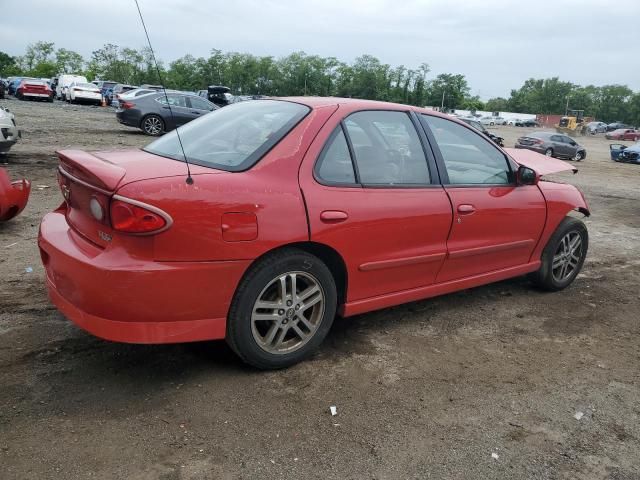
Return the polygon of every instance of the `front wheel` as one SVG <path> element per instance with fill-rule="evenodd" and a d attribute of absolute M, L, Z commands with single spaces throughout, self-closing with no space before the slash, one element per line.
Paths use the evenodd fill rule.
<path fill-rule="evenodd" d="M 165 128 L 164 122 L 160 116 L 156 115 L 148 115 L 143 119 L 141 127 L 144 133 L 151 136 L 158 136 L 162 134 Z"/>
<path fill-rule="evenodd" d="M 584 153 L 582 152 L 577 152 L 574 157 L 574 160 L 578 162 L 584 159 Z"/>
<path fill-rule="evenodd" d="M 545 154 L 546 156 L 551 157 L 553 156 L 553 150 L 552 148 L 548 148 L 547 150 L 546 148 Z"/>
<path fill-rule="evenodd" d="M 317 348 L 326 336 L 333 322 L 336 313 L 337 297 L 335 281 L 328 267 L 318 257 L 297 249 L 286 249 L 268 256 L 253 267 L 241 282 L 236 292 L 229 312 L 227 326 L 227 341 L 232 349 L 248 364 L 261 369 L 275 369 L 288 367 L 303 360 Z"/>
<path fill-rule="evenodd" d="M 572 283 L 582 268 L 588 249 L 588 232 L 586 226 L 581 220 L 571 217 L 565 217 L 549 240 L 543 252 L 541 259 L 542 263 L 540 269 L 530 275 L 530 279 L 539 287 L 545 290 L 552 291 L 562 290 Z"/>

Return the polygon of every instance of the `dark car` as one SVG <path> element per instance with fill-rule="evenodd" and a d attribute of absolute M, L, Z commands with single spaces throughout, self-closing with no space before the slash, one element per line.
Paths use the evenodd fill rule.
<path fill-rule="evenodd" d="M 148 94 L 136 98 L 123 100 L 116 112 L 117 119 L 121 123 L 133 127 L 140 128 L 146 135 L 158 136 L 177 127 L 185 124 L 210 112 L 219 108 L 211 102 L 194 94 L 189 94 L 162 92 L 163 93 Z"/>
<path fill-rule="evenodd" d="M 523 120 L 519 126 L 528 127 L 539 127 L 540 125 L 536 119 L 529 119 L 527 120 Z"/>
<path fill-rule="evenodd" d="M 580 161 L 586 158 L 586 149 L 576 142 L 569 136 L 556 133 L 546 132 L 533 132 L 517 139 L 515 148 L 528 149 L 552 157 L 571 159 L 576 161 Z"/>
<path fill-rule="evenodd" d="M 631 163 L 640 164 L 640 142 L 630 146 L 619 144 L 610 144 L 610 154 L 613 161 L 625 163 Z"/>
<path fill-rule="evenodd" d="M 624 129 L 631 128 L 630 126 L 621 122 L 614 122 L 607 125 L 606 130 L 608 132 L 620 129 Z"/>
<path fill-rule="evenodd" d="M 497 144 L 502 147 L 504 147 L 504 141 L 503 137 L 500 137 L 488 131 L 480 121 L 474 119 L 466 118 L 460 118 L 460 120 L 475 128 L 483 133 L 493 140 Z"/>
<path fill-rule="evenodd" d="M 6 86 L 5 85 L 5 81 L 0 79 L 0 99 L 4 99 L 5 97 Z"/>
<path fill-rule="evenodd" d="M 207 87 L 207 97 L 209 101 L 221 107 L 228 106 L 231 102 L 231 98 L 229 98 L 230 92 L 231 92 L 230 88 L 223 86 L 218 86 L 212 85 Z"/>
<path fill-rule="evenodd" d="M 138 88 L 132 85 L 122 84 L 117 84 L 109 89 L 107 89 L 104 95 L 106 104 L 111 105 L 117 107 L 118 105 L 119 95 L 131 90 Z"/>

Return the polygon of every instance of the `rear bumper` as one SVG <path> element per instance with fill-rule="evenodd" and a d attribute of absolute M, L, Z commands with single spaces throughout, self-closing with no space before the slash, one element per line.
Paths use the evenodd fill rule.
<path fill-rule="evenodd" d="M 85 240 L 69 228 L 63 210 L 46 214 L 41 223 L 38 243 L 46 273 L 46 281 L 50 299 L 64 315 L 81 328 L 96 336 L 109 340 L 130 343 L 175 343 L 225 338 L 227 312 L 238 282 L 250 261 L 226 262 L 158 262 L 133 257 L 116 245 L 102 249 Z"/>
<path fill-rule="evenodd" d="M 141 117 L 138 111 L 133 109 L 120 110 L 120 109 L 116 111 L 116 117 L 119 123 L 129 126 L 138 128 L 140 127 Z"/>

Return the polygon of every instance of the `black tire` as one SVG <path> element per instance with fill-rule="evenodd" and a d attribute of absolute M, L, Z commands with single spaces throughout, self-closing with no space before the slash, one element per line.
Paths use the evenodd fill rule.
<path fill-rule="evenodd" d="M 577 152 L 574 158 L 575 160 L 575 161 L 579 162 L 583 160 L 584 158 L 584 152 Z"/>
<path fill-rule="evenodd" d="M 159 136 L 163 134 L 166 127 L 163 119 L 159 115 L 151 114 L 144 117 L 141 122 L 140 127 L 145 134 L 152 136 Z M 158 126 L 157 128 L 154 126 Z"/>
<path fill-rule="evenodd" d="M 553 157 L 553 153 L 554 153 L 552 148 L 547 148 L 545 151 L 545 155 L 548 156 Z"/>
<path fill-rule="evenodd" d="M 572 217 L 565 217 L 549 240 L 543 251 L 541 259 L 542 263 L 539 270 L 529 275 L 530 280 L 541 289 L 549 291 L 558 291 L 564 289 L 572 283 L 580 271 L 584 263 L 588 248 L 588 232 L 585 224 L 579 219 Z M 581 248 L 578 262 L 575 267 L 566 278 L 559 280 L 554 276 L 552 268 L 555 256 L 559 250 L 561 241 L 568 235 L 574 233 L 579 234 L 581 239 Z"/>
<path fill-rule="evenodd" d="M 331 328 L 336 313 L 337 297 L 335 281 L 329 269 L 319 258 L 299 249 L 288 248 L 269 255 L 250 268 L 240 283 L 235 293 L 228 315 L 226 341 L 243 361 L 259 369 L 277 369 L 289 367 L 308 357 L 322 342 Z M 295 350 L 287 353 L 270 353 L 258 344 L 252 331 L 252 315 L 255 304 L 261 294 L 273 280 L 291 272 L 301 272 L 313 276 L 318 283 L 324 296 L 324 307 L 316 328 L 307 341 Z"/>

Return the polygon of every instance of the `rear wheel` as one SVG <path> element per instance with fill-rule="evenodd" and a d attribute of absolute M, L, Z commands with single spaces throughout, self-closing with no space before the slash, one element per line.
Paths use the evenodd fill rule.
<path fill-rule="evenodd" d="M 298 249 L 286 249 L 266 257 L 252 268 L 241 282 L 235 294 L 229 313 L 227 327 L 227 341 L 231 347 L 246 363 L 261 369 L 274 369 L 287 367 L 303 360 L 318 347 L 328 333 L 335 317 L 337 298 L 335 282 L 329 269 L 319 258 Z"/>
<path fill-rule="evenodd" d="M 548 148 L 547 150 L 546 148 L 545 154 L 546 156 L 551 157 L 553 156 L 553 150 L 552 148 Z"/>
<path fill-rule="evenodd" d="M 144 133 L 151 136 L 158 136 L 162 134 L 165 128 L 164 122 L 160 116 L 156 115 L 148 115 L 142 120 L 141 127 Z"/>
<path fill-rule="evenodd" d="M 581 220 L 571 217 L 565 217 L 551 237 L 544 250 L 541 258 L 542 264 L 539 270 L 531 274 L 530 278 L 536 285 L 545 290 L 554 291 L 562 290 L 572 283 L 582 268 L 588 249 L 588 232 L 586 226 Z"/>

